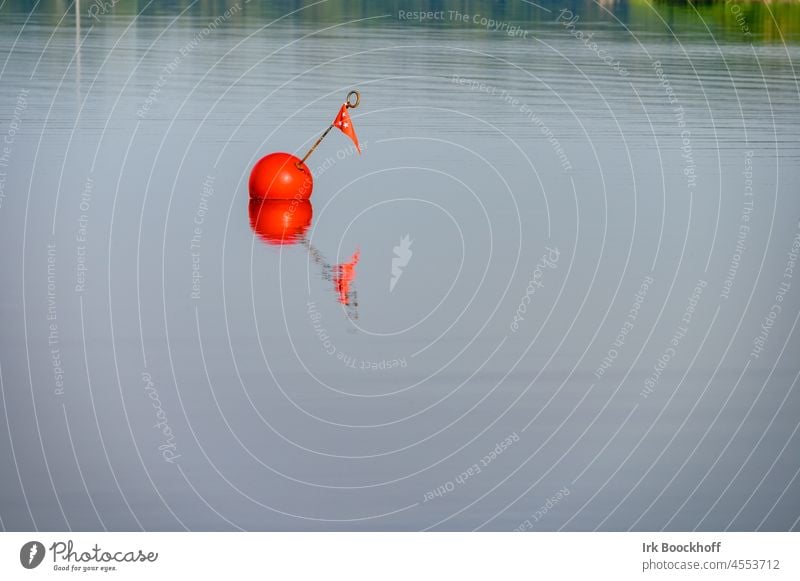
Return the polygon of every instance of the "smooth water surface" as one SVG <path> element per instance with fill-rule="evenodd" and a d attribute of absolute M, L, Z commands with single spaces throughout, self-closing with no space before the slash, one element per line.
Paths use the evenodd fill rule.
<path fill-rule="evenodd" d="M 744 3 L 744 16 L 722 3 L 691 5 L 644 1 L 556 3 L 427 3 L 372 2 L 361 8 L 334 1 L 261 5 L 231 2 L 131 3 L 5 2 L 0 8 L 0 239 L 3 249 L 0 451 L 0 522 L 5 529 L 514 530 L 797 530 L 800 517 L 798 351 L 800 221 L 798 79 L 800 4 Z M 363 154 L 335 129 L 308 160 L 316 181 L 309 207 L 251 208 L 246 187 L 251 166 L 270 151 L 304 153 L 333 119 L 348 90 L 361 91 L 361 105 L 351 112 Z M 283 219 L 294 224 L 282 245 L 268 230 Z M 419 10 L 442 11 L 424 22 L 406 15 Z"/>

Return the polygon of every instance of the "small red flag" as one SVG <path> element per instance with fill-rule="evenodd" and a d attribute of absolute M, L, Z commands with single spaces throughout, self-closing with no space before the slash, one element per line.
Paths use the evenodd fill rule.
<path fill-rule="evenodd" d="M 339 129 L 353 141 L 360 155 L 360 148 L 356 134 L 354 130 L 352 122 L 348 112 L 346 104 L 343 104 L 333 123 L 333 125 Z"/>

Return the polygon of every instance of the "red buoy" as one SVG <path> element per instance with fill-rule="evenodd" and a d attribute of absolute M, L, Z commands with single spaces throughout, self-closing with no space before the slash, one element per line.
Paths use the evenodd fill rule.
<path fill-rule="evenodd" d="M 256 234 L 267 243 L 275 245 L 287 245 L 299 242 L 305 235 L 311 223 L 313 211 L 310 200 L 284 199 L 271 199 L 251 199 L 249 206 L 250 224 Z"/>
<path fill-rule="evenodd" d="M 252 169 L 249 182 L 249 192 L 251 199 L 306 200 L 311 196 L 313 188 L 313 177 L 305 162 L 315 149 L 334 127 L 338 128 L 351 139 L 360 153 L 359 143 L 348 110 L 358 107 L 360 100 L 360 94 L 356 89 L 348 93 L 345 103 L 341 107 L 335 119 L 311 147 L 302 159 L 288 153 L 280 152 L 270 154 L 260 159 Z"/>
<path fill-rule="evenodd" d="M 279 152 L 268 155 L 260 159 L 252 169 L 249 182 L 249 192 L 251 199 L 261 200 L 265 199 L 286 200 L 306 200 L 311 196 L 313 188 L 313 179 L 310 169 L 297 157 L 288 153 Z"/>

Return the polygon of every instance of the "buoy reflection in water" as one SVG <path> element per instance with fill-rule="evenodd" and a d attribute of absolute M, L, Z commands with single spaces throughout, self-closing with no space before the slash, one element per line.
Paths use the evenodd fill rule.
<path fill-rule="evenodd" d="M 313 207 L 308 199 L 265 199 L 261 200 L 251 199 L 249 203 L 249 218 L 251 227 L 256 235 L 267 244 L 279 246 L 301 244 L 308 249 L 311 260 L 320 267 L 320 275 L 323 280 L 331 282 L 338 302 L 346 307 L 347 315 L 354 320 L 358 318 L 358 304 L 357 293 L 354 287 L 357 266 L 360 256 L 360 250 L 356 250 L 347 262 L 335 264 L 328 262 L 320 251 L 309 242 L 306 235 L 312 223 Z"/>
<path fill-rule="evenodd" d="M 313 213 L 313 208 L 309 200 L 284 199 L 270 199 L 258 200 L 254 199 L 249 202 L 249 214 L 251 227 L 258 236 L 268 244 L 275 245 L 295 244 L 305 237 L 307 231 L 311 224 Z"/>

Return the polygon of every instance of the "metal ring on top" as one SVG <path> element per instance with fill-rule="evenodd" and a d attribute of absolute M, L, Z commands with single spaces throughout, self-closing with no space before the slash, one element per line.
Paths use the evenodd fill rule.
<path fill-rule="evenodd" d="M 358 108 L 360 101 L 360 95 L 359 91 L 355 90 L 349 92 L 347 96 L 346 103 L 347 108 Z M 351 103 L 351 97 L 355 95 L 355 103 Z"/>

